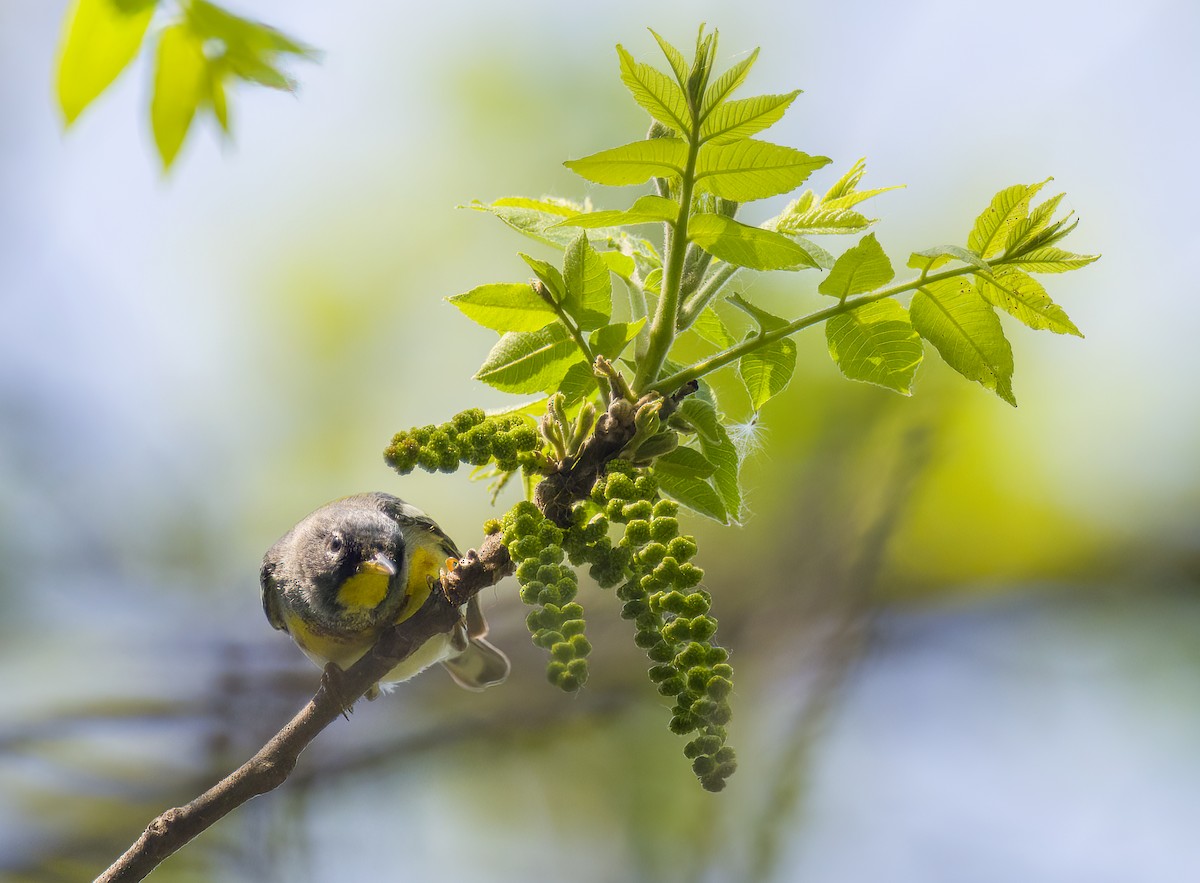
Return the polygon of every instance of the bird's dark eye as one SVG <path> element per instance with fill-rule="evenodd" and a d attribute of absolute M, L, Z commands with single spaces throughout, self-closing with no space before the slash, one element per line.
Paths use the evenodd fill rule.
<path fill-rule="evenodd" d="M 342 537 L 338 534 L 332 534 L 328 541 L 328 549 L 331 555 L 338 556 L 343 549 L 344 545 Z"/>

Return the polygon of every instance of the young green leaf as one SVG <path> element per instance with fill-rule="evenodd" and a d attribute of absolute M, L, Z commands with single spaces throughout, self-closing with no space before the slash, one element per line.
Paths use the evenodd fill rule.
<path fill-rule="evenodd" d="M 563 220 L 585 212 L 585 206 L 570 201 L 551 198 L 538 200 L 519 197 L 508 197 L 486 204 L 477 200 L 463 207 L 492 214 L 514 230 L 537 241 L 563 249 L 574 239 L 576 234 L 571 230 L 564 229 L 559 225 Z"/>
<path fill-rule="evenodd" d="M 559 222 L 557 226 L 591 229 L 650 223 L 675 223 L 679 212 L 679 206 L 674 200 L 656 195 L 642 195 L 628 210 L 612 210 L 598 211 L 579 214 Z"/>
<path fill-rule="evenodd" d="M 682 53 L 652 29 L 649 29 L 666 58 L 681 89 L 686 88 L 688 76 L 688 65 Z"/>
<path fill-rule="evenodd" d="M 993 198 L 988 208 L 978 217 L 968 238 L 968 248 L 985 260 L 998 254 L 1002 251 L 1010 233 L 1028 214 L 1030 200 L 1050 179 L 1040 183 L 1029 185 L 1018 184 L 1000 191 Z"/>
<path fill-rule="evenodd" d="M 784 337 L 744 354 L 738 361 L 738 373 L 748 393 L 754 410 L 758 411 L 773 397 L 784 390 L 793 376 L 796 364 L 797 348 L 793 339 Z M 775 330 L 787 324 L 784 320 L 764 310 L 735 294 L 726 300 L 750 315 L 758 326 L 758 332 L 751 332 L 748 339 L 764 332 Z"/>
<path fill-rule="evenodd" d="M 990 265 L 973 252 L 957 246 L 949 245 L 943 245 L 934 247 L 921 251 L 912 253 L 907 263 L 908 267 L 928 273 L 954 260 L 971 265 L 984 272 L 991 272 Z"/>
<path fill-rule="evenodd" d="M 686 98 L 678 85 L 665 75 L 649 65 L 637 62 L 619 43 L 616 48 L 620 59 L 621 79 L 638 103 L 656 120 L 679 133 L 688 134 L 692 131 L 691 115 Z"/>
<path fill-rule="evenodd" d="M 727 327 L 715 309 L 710 305 L 700 312 L 690 327 L 704 340 L 722 349 L 730 348 L 735 344 L 735 340 Z"/>
<path fill-rule="evenodd" d="M 661 470 L 658 466 L 662 458 L 655 462 L 655 474 L 662 492 L 683 506 L 722 524 L 728 524 L 729 518 L 721 497 L 710 483 L 702 479 L 678 475 Z"/>
<path fill-rule="evenodd" d="M 861 239 L 859 244 L 849 249 L 839 257 L 829 274 L 818 287 L 820 293 L 843 299 L 851 295 L 866 293 L 882 287 L 895 277 L 890 261 L 872 232 Z"/>
<path fill-rule="evenodd" d="M 694 448 L 681 446 L 655 460 L 655 468 L 660 475 L 666 474 L 680 478 L 698 479 L 702 481 L 707 479 L 715 473 L 715 466 L 699 451 Z"/>
<path fill-rule="evenodd" d="M 692 395 L 684 401 L 677 412 L 696 429 L 702 453 L 715 468 L 712 480 L 726 511 L 727 517 L 736 523 L 740 522 L 742 510 L 740 485 L 738 476 L 740 465 L 737 450 L 729 436 L 714 406 L 701 398 Z"/>
<path fill-rule="evenodd" d="M 721 145 L 707 144 L 700 150 L 696 171 L 696 186 L 699 192 L 709 192 L 719 197 L 736 202 L 746 202 L 786 193 L 802 184 L 812 172 L 828 164 L 828 157 L 812 156 L 794 149 L 752 139 L 743 139 L 730 144 Z"/>
<path fill-rule="evenodd" d="M 154 0 L 77 0 L 67 15 L 57 73 L 57 94 L 66 124 L 70 125 L 88 105 L 106 89 L 135 57 L 142 43 L 155 8 Z"/>
<path fill-rule="evenodd" d="M 169 169 L 181 147 L 197 110 L 208 94 L 207 62 L 200 37 L 185 24 L 177 24 L 164 29 L 159 39 L 153 94 L 151 105 L 151 120 L 154 137 L 164 168 Z"/>
<path fill-rule="evenodd" d="M 571 406 L 596 393 L 599 387 L 592 365 L 583 361 L 577 361 L 571 365 L 562 379 L 550 392 L 562 392 L 565 406 Z M 545 412 L 544 405 L 540 411 Z"/>
<path fill-rule="evenodd" d="M 991 278 L 979 278 L 976 289 L 990 303 L 1006 311 L 1027 326 L 1036 330 L 1048 330 L 1060 334 L 1071 334 L 1083 338 L 1082 333 L 1071 321 L 1063 309 L 1053 302 L 1039 282 L 1017 268 L 1001 267 Z"/>
<path fill-rule="evenodd" d="M 933 344 L 947 364 L 968 379 L 979 383 L 1015 407 L 1016 403 L 1012 389 L 1013 359 L 1010 345 L 1004 335 L 999 319 L 990 305 L 981 297 L 968 280 L 959 277 L 928 284 L 916 292 L 910 305 L 910 316 L 913 325 L 921 337 Z"/>
<path fill-rule="evenodd" d="M 621 355 L 630 342 L 634 340 L 646 322 L 645 318 L 629 323 L 620 322 L 606 325 L 592 332 L 588 339 L 594 354 L 604 357 L 610 361 L 616 361 Z"/>
<path fill-rule="evenodd" d="M 805 234 L 816 235 L 839 234 L 851 234 L 865 231 L 876 219 L 868 218 L 858 212 L 848 209 L 831 209 L 825 205 L 806 206 L 798 200 L 786 208 L 784 212 L 774 222 L 774 227 L 777 231 L 790 235 Z M 812 197 L 812 191 L 806 191 L 805 196 Z"/>
<path fill-rule="evenodd" d="M 1017 251 L 1048 226 L 1053 215 L 1065 194 L 1061 193 L 1050 198 L 1031 210 L 1028 216 L 1022 219 L 1012 227 L 1005 241 L 1004 250 L 1006 254 L 1011 254 Z"/>
<path fill-rule="evenodd" d="M 625 281 L 631 281 L 636 269 L 636 263 L 634 258 L 621 252 L 612 250 L 600 252 L 600 256 L 610 271 L 616 274 Z"/>
<path fill-rule="evenodd" d="M 706 117 L 700 128 L 700 142 L 716 145 L 729 144 L 751 136 L 768 128 L 781 118 L 802 90 L 797 90 L 783 95 L 765 95 L 730 101 L 719 106 Z"/>
<path fill-rule="evenodd" d="M 563 276 L 557 268 L 547 262 L 532 257 L 523 253 L 518 254 L 547 288 L 555 304 L 561 306 L 567 296 L 567 287 Z"/>
<path fill-rule="evenodd" d="M 826 338 L 830 355 L 844 375 L 851 379 L 875 384 L 910 396 L 913 378 L 923 356 L 923 345 L 903 306 L 890 298 L 863 305 L 829 319 L 826 325 Z"/>
<path fill-rule="evenodd" d="M 706 118 L 712 110 L 725 102 L 744 81 L 750 69 L 756 61 L 760 50 L 756 47 L 747 57 L 720 75 L 706 90 L 701 103 L 700 119 Z"/>
<path fill-rule="evenodd" d="M 687 237 L 713 256 L 734 265 L 760 270 L 795 269 L 819 266 L 818 262 L 801 246 L 787 237 L 775 232 L 743 224 L 721 215 L 710 213 L 702 213 L 691 216 Z"/>
<path fill-rule="evenodd" d="M 482 285 L 463 293 L 448 297 L 446 300 L 457 307 L 469 318 L 483 326 L 501 333 L 535 331 L 546 326 L 558 318 L 552 305 L 536 294 L 529 283 L 496 283 Z"/>
<path fill-rule="evenodd" d="M 1081 255 L 1070 253 L 1056 247 L 1044 247 L 1032 250 L 1010 261 L 1011 265 L 1019 267 L 1029 272 L 1040 273 L 1062 273 L 1081 268 L 1099 259 L 1099 255 Z"/>
<path fill-rule="evenodd" d="M 581 232 L 566 249 L 563 277 L 565 284 L 565 297 L 562 301 L 563 310 L 577 321 L 580 330 L 588 330 L 601 327 L 608 322 L 612 308 L 612 283 L 608 265 L 597 251 L 590 246 L 585 233 Z"/>
<path fill-rule="evenodd" d="M 575 342 L 563 325 L 555 323 L 533 332 L 507 333 L 497 342 L 474 377 L 501 391 L 523 394 L 551 391 L 562 382 L 572 364 L 581 361 Z"/>
<path fill-rule="evenodd" d="M 865 158 L 860 158 L 827 192 L 821 200 L 822 206 L 828 210 L 847 209 L 877 195 L 897 189 L 902 189 L 904 184 L 866 190 L 857 190 L 857 185 L 865 173 Z"/>
<path fill-rule="evenodd" d="M 582 177 L 592 182 L 612 186 L 624 186 L 644 183 L 653 177 L 671 178 L 682 176 L 687 159 L 688 148 L 686 142 L 673 138 L 655 138 L 635 142 L 606 150 L 580 159 L 567 161 L 564 165 Z"/>
<path fill-rule="evenodd" d="M 222 64 L 210 61 L 206 69 L 207 78 L 205 103 L 212 111 L 224 135 L 229 136 L 231 132 L 225 83 L 227 72 Z"/>

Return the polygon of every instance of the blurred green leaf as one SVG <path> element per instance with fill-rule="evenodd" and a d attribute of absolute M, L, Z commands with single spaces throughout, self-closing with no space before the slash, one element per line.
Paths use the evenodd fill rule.
<path fill-rule="evenodd" d="M 295 81 L 280 70 L 277 58 L 282 55 L 291 55 L 307 60 L 316 60 L 320 54 L 314 49 L 265 24 L 237 16 L 205 0 L 192 0 L 186 5 L 187 19 L 192 29 L 207 41 L 213 41 L 217 47 L 213 53 L 213 59 L 219 61 L 233 74 L 242 79 L 280 90 L 293 91 L 296 86 Z"/>
<path fill-rule="evenodd" d="M 914 294 L 909 310 L 912 323 L 921 337 L 933 344 L 947 364 L 968 379 L 979 383 L 1015 407 L 1016 403 L 1012 388 L 1013 360 L 1011 349 L 995 312 L 967 279 L 960 277 L 940 281 L 924 286 Z"/>
<path fill-rule="evenodd" d="M 151 120 L 154 137 L 164 168 L 169 169 L 180 150 L 198 108 L 207 99 L 209 86 L 207 63 L 201 38 L 184 22 L 164 29 L 160 34 L 151 107 Z"/>
<path fill-rule="evenodd" d="M 688 228 L 688 238 L 713 256 L 734 265 L 760 270 L 795 269 L 818 266 L 817 261 L 797 243 L 779 233 L 743 224 L 725 216 L 712 213 L 700 213 L 692 216 Z"/>
<path fill-rule="evenodd" d="M 851 295 L 871 292 L 885 285 L 895 277 L 890 261 L 872 232 L 861 239 L 859 244 L 849 249 L 838 258 L 829 274 L 817 287 L 820 293 L 843 299 Z"/>
<path fill-rule="evenodd" d="M 628 210 L 610 210 L 591 212 L 576 215 L 559 222 L 559 226 L 567 226 L 588 229 L 652 223 L 675 223 L 680 207 L 674 200 L 656 195 L 642 195 Z"/>
<path fill-rule="evenodd" d="M 912 254 L 907 262 L 907 266 L 927 273 L 948 263 L 952 260 L 957 260 L 975 267 L 985 272 L 991 272 L 991 266 L 972 251 L 954 245 L 942 245 L 923 250 Z"/>
<path fill-rule="evenodd" d="M 458 308 L 469 318 L 483 326 L 502 333 L 536 331 L 556 320 L 557 315 L 553 307 L 535 293 L 529 283 L 494 283 L 479 286 L 461 294 L 451 296 L 445 299 Z"/>
<path fill-rule="evenodd" d="M 1037 330 L 1049 330 L 1055 333 L 1084 337 L 1061 307 L 1054 303 L 1040 283 L 1020 270 L 1006 266 L 997 270 L 991 278 L 979 278 L 976 287 L 980 294 L 990 303 L 1004 310 L 1030 328 Z"/>
<path fill-rule="evenodd" d="M 833 317 L 826 323 L 826 338 L 830 356 L 846 377 L 878 385 L 910 396 L 912 382 L 923 356 L 923 345 L 903 306 L 890 298 L 860 306 L 848 312 Z"/>
<path fill-rule="evenodd" d="M 582 177 L 595 183 L 613 186 L 624 186 L 644 183 L 653 177 L 669 178 L 682 176 L 687 159 L 688 148 L 684 141 L 672 138 L 656 138 L 639 141 L 602 151 L 580 159 L 566 161 L 564 165 Z"/>
<path fill-rule="evenodd" d="M 59 103 L 68 126 L 75 121 L 83 110 L 111 84 L 137 54 L 155 10 L 154 0 L 135 2 L 115 0 L 77 0 L 67 13 L 57 72 L 57 90 Z"/>
<path fill-rule="evenodd" d="M 749 137 L 770 127 L 782 117 L 802 90 L 796 90 L 787 94 L 757 96 L 728 102 L 721 105 L 706 117 L 700 129 L 700 138 L 702 142 L 714 145 L 730 144 Z"/>
<path fill-rule="evenodd" d="M 541 392 L 553 389 L 562 381 L 573 363 L 578 362 L 580 358 L 576 344 L 562 324 L 555 323 L 533 332 L 505 334 L 495 345 L 474 377 L 501 391 L 523 394 Z"/>
<path fill-rule="evenodd" d="M 637 62 L 619 43 L 616 48 L 619 56 L 621 79 L 638 103 L 656 120 L 679 133 L 686 134 L 691 132 L 691 115 L 686 98 L 678 84 L 650 65 Z"/>
<path fill-rule="evenodd" d="M 565 296 L 561 304 L 565 312 L 575 320 L 582 331 L 601 327 L 609 321 L 612 308 L 612 282 L 608 265 L 596 250 L 591 247 L 585 233 L 581 232 L 566 249 L 563 278 L 565 285 Z"/>
<path fill-rule="evenodd" d="M 786 193 L 802 184 L 812 172 L 828 164 L 830 160 L 825 157 L 815 157 L 795 149 L 752 139 L 745 139 L 723 145 L 710 144 L 701 148 L 697 162 L 696 185 L 698 191 L 711 193 L 722 198 L 738 202 L 746 202 Z"/>

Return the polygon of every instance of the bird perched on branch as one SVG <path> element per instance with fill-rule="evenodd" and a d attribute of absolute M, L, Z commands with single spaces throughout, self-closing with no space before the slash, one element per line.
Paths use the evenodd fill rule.
<path fill-rule="evenodd" d="M 415 615 L 438 582 L 440 569 L 461 556 L 451 539 L 421 510 L 392 495 L 378 492 L 351 496 L 331 502 L 308 515 L 271 547 L 264 557 L 260 577 L 263 609 L 272 627 L 288 632 L 303 652 L 320 667 L 332 661 L 344 671 L 369 651 L 384 630 Z M 485 640 L 487 627 L 476 595 L 461 607 L 462 618 L 450 632 L 434 636 L 380 680 L 384 686 L 406 680 L 440 661 L 460 686 L 477 691 L 504 681 L 511 667 L 506 655 Z M 369 699 L 378 695 L 379 683 L 367 693 Z"/>

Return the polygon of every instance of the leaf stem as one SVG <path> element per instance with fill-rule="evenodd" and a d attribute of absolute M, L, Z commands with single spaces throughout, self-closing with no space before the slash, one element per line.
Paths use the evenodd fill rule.
<path fill-rule="evenodd" d="M 660 295 L 651 328 L 649 344 L 644 358 L 640 360 L 633 386 L 640 392 L 647 388 L 657 379 L 677 333 L 676 328 L 680 304 L 680 289 L 687 248 L 687 236 L 699 144 L 694 135 L 690 139 L 686 166 L 681 177 L 679 199 L 679 213 L 671 236 L 668 260 L 664 273 Z"/>
<path fill-rule="evenodd" d="M 919 288 L 930 283 L 978 272 L 978 268 L 969 265 L 908 281 L 855 298 L 840 301 L 833 306 L 807 315 L 771 331 L 764 331 L 736 345 L 697 362 L 678 372 L 653 382 L 643 392 L 656 391 L 665 395 L 690 381 L 698 379 L 735 361 L 747 354 L 798 332 L 806 328 L 861 306 Z M 993 261 L 993 265 L 1005 262 Z"/>

